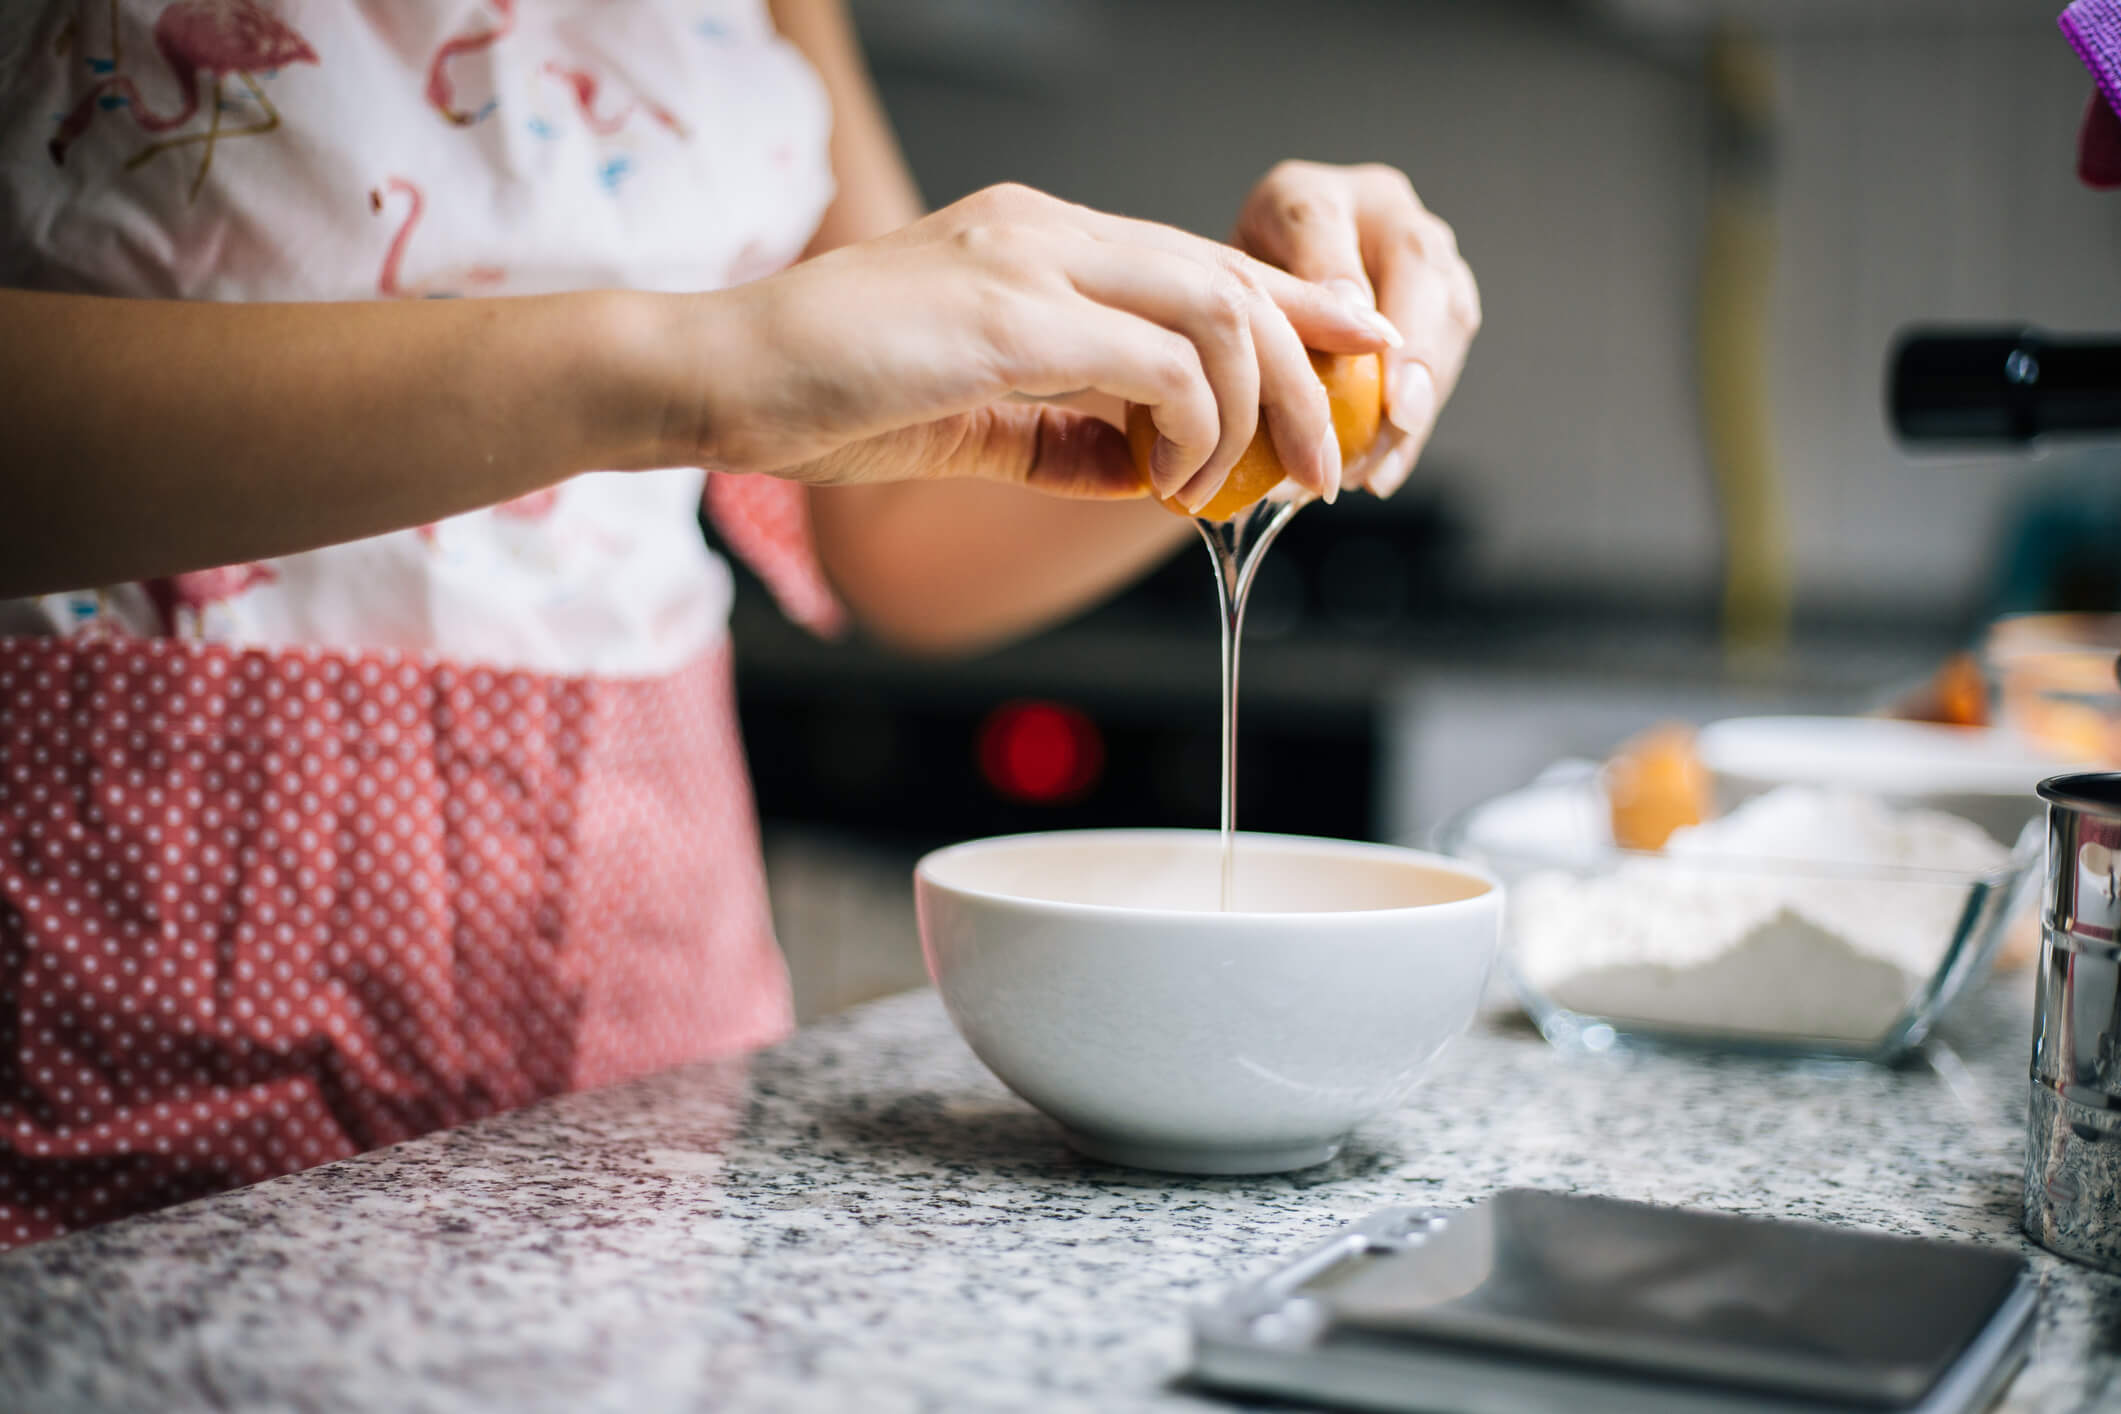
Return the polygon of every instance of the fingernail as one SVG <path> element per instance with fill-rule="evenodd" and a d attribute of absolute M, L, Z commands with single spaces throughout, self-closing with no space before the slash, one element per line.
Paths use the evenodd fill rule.
<path fill-rule="evenodd" d="M 1344 463 L 1342 477 L 1342 490 L 1368 489 L 1375 474 L 1384 464 L 1392 448 L 1404 436 L 1387 423 L 1380 427 L 1379 434 L 1369 449 L 1349 463 Z"/>
<path fill-rule="evenodd" d="M 1183 488 L 1185 480 L 1180 461 L 1181 453 L 1177 444 L 1165 437 L 1159 436 L 1152 449 L 1150 460 L 1151 480 L 1159 496 L 1170 498 Z"/>
<path fill-rule="evenodd" d="M 1369 481 L 1368 488 L 1378 499 L 1388 498 L 1402 486 L 1409 476 L 1421 449 L 1418 443 L 1409 437 L 1400 447 L 1395 448 Z"/>
<path fill-rule="evenodd" d="M 1322 499 L 1329 505 L 1336 502 L 1341 489 L 1343 473 L 1342 455 L 1336 430 L 1329 422 L 1321 446 L 1322 485 L 1321 490 Z"/>
<path fill-rule="evenodd" d="M 1196 513 L 1209 502 L 1220 488 L 1221 480 L 1210 476 L 1204 466 L 1197 469 L 1179 484 L 1170 495 L 1170 499 L 1190 512 Z"/>
<path fill-rule="evenodd" d="M 1411 435 L 1423 435 L 1433 422 L 1437 412 L 1436 392 L 1431 372 L 1417 361 L 1402 362 L 1393 372 L 1389 388 L 1387 414 L 1393 424 Z"/>
<path fill-rule="evenodd" d="M 1179 491 L 1175 499 L 1190 513 L 1198 515 L 1213 498 L 1220 484 L 1210 484 L 1204 478 L 1197 478 Z"/>
<path fill-rule="evenodd" d="M 1398 348 L 1404 344 L 1403 337 L 1392 323 L 1377 311 L 1372 295 L 1355 281 L 1344 278 L 1338 278 L 1327 282 L 1325 287 L 1334 293 L 1338 300 L 1356 321 L 1384 340 L 1389 348 Z"/>

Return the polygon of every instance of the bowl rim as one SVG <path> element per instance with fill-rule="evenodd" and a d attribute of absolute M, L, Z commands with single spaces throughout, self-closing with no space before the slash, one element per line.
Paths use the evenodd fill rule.
<path fill-rule="evenodd" d="M 935 877 L 931 867 L 946 856 L 1043 840 L 1100 837 L 1117 840 L 1179 837 L 1213 842 L 1220 833 L 1212 829 L 1177 827 L 1092 827 L 1013 833 L 956 842 L 928 851 L 914 864 L 914 882 L 960 896 L 1054 911 L 1063 916 L 1159 921 L 1218 918 L 1248 925 L 1269 921 L 1284 927 L 1292 920 L 1317 923 L 1324 920 L 1432 916 L 1456 911 L 1467 912 L 1500 904 L 1506 890 L 1501 878 L 1482 863 L 1405 845 L 1270 832 L 1236 831 L 1240 845 L 1247 841 L 1293 844 L 1331 853 L 1355 853 L 1419 864 L 1437 871 L 1472 878 L 1483 885 L 1482 891 L 1463 898 L 1388 908 L 1278 911 L 1151 908 L 1045 899 L 948 882 Z"/>
<path fill-rule="evenodd" d="M 1478 844 L 1472 838 L 1472 822 L 1481 812 L 1506 799 L 1531 792 L 1579 790 L 1592 783 L 1587 780 L 1533 782 L 1459 809 L 1432 833 L 1435 853 L 1472 863 L 1460 850 L 1480 850 L 1484 857 L 1506 859 L 1514 866 L 1533 866 L 1572 874 L 1605 873 L 1621 865 L 1643 863 L 1686 872 L 1810 877 L 1825 879 L 1942 884 L 2007 888 L 2039 863 L 2046 833 L 2044 821 L 2036 814 L 2030 817 L 2002 862 L 1987 871 L 1906 865 L 1848 863 L 1774 855 L 1689 855 L 1606 845 L 1589 854 L 1570 854 L 1556 849 Z"/>

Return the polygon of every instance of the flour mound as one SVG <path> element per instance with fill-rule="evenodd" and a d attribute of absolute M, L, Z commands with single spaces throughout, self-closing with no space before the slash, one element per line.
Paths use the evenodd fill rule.
<path fill-rule="evenodd" d="M 1893 809 L 1872 796 L 1792 785 L 1761 795 L 1718 820 L 1675 832 L 1660 859 L 1628 857 L 1605 874 L 1588 877 L 1553 870 L 1523 879 L 1511 896 L 1517 966 L 1525 981 L 1562 1007 L 1583 1013 L 1667 1028 L 1862 1042 L 1880 1038 L 1914 999 L 1942 959 L 1970 898 L 1970 878 L 2004 868 L 2009 853 L 1972 822 L 1937 811 Z M 1865 867 L 1908 872 L 1865 877 Z"/>

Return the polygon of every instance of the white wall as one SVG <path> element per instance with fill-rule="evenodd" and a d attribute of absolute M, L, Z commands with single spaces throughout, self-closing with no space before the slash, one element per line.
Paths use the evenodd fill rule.
<path fill-rule="evenodd" d="M 1815 594 L 1924 599 L 1961 592 L 1971 557 L 1978 564 L 2001 499 L 2037 472 L 2024 458 L 1908 458 L 1892 448 L 1878 413 L 1881 364 L 1895 328 L 1920 319 L 2025 320 L 2059 330 L 2121 328 L 2121 198 L 2084 189 L 2074 178 L 2074 141 L 2090 82 L 2040 3 L 2032 23 L 1883 33 L 1797 34 L 1782 41 L 1782 295 L 1776 375 L 1780 433 L 1801 581 Z"/>
<path fill-rule="evenodd" d="M 1455 227 L 1482 283 L 1489 323 L 1433 449 L 1433 473 L 1458 491 L 1477 519 L 1484 571 L 1507 580 L 1587 581 L 1648 593 L 1696 594 L 1715 582 L 1718 544 L 1692 384 L 1693 286 L 1708 159 L 1705 93 L 1684 25 L 1714 7 L 1688 0 L 1629 0 L 1682 20 L 1680 40 L 1595 23 L 1582 7 L 1531 0 L 1351 0 L 1297 5 L 1265 0 L 1022 0 L 1000 7 L 959 0 L 875 0 L 861 8 L 893 112 L 932 201 L 1010 176 L 1103 206 L 1222 234 L 1246 185 L 1277 155 L 1395 161 Z M 1947 610 L 1967 600 L 1986 565 L 1998 502 L 2027 472 L 2006 460 L 1911 461 L 1889 445 L 1879 408 L 1883 358 L 1893 329 L 1915 318 L 2031 319 L 2059 328 L 2121 326 L 2121 199 L 2078 190 L 2071 172 L 2075 126 L 2089 84 L 2052 24 L 2053 0 L 1987 0 L 1872 6 L 1750 8 L 1803 19 L 1775 37 L 1783 109 L 1778 168 L 1782 206 L 1774 401 L 1801 593 L 1807 601 Z"/>

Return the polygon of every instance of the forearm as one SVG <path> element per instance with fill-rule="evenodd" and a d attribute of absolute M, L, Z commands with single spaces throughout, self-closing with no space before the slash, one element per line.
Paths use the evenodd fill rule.
<path fill-rule="evenodd" d="M 266 557 L 399 529 L 512 498 L 589 469 L 650 466 L 674 438 L 662 389 L 639 370 L 662 314 L 652 300 L 626 295 L 345 304 L 229 305 L 0 292 L 0 596 L 110 583 Z"/>
<path fill-rule="evenodd" d="M 1077 501 L 1042 496 L 1011 486 L 977 482 L 909 482 L 891 485 L 812 488 L 812 508 L 820 555 L 836 587 L 865 626 L 898 647 L 929 654 L 973 651 L 1044 626 L 1099 601 L 1166 556 L 1192 534 L 1189 523 L 1149 501 Z"/>

